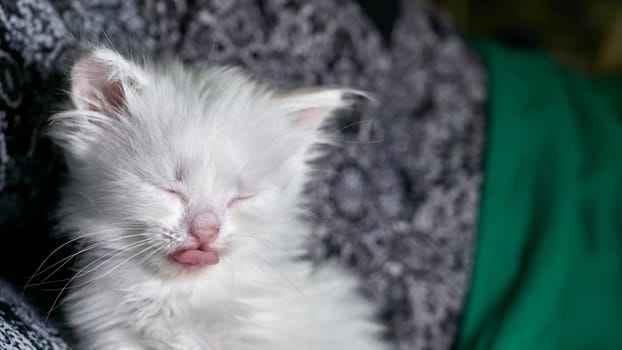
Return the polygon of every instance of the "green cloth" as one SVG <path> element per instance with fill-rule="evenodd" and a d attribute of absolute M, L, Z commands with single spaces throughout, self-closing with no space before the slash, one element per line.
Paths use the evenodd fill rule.
<path fill-rule="evenodd" d="M 513 50 L 478 40 L 475 44 L 488 71 L 490 98 L 488 108 L 484 177 L 478 235 L 472 278 L 456 349 L 564 349 L 622 349 L 622 77 L 591 80 L 555 63 L 545 55 Z"/>

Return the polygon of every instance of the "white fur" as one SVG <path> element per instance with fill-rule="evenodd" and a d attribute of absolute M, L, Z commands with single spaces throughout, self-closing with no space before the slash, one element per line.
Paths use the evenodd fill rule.
<path fill-rule="evenodd" d="M 220 68 L 195 70 L 173 62 L 161 65 L 137 64 L 107 49 L 97 49 L 76 63 L 72 71 L 72 98 L 75 109 L 53 116 L 51 134 L 54 140 L 65 149 L 71 177 L 65 189 L 61 209 L 61 226 L 83 244 L 78 273 L 68 288 L 70 292 L 65 302 L 69 321 L 78 336 L 80 349 L 286 350 L 297 349 L 371 350 L 386 348 L 378 339 L 380 328 L 373 320 L 372 307 L 356 293 L 356 282 L 338 267 L 328 264 L 316 268 L 301 258 L 310 229 L 300 217 L 300 195 L 307 176 L 309 148 L 323 139 L 318 127 L 335 109 L 348 106 L 342 95 L 357 92 L 339 89 L 310 90 L 281 95 L 253 81 L 235 69 Z M 223 222 L 215 245 L 222 253 L 220 263 L 190 272 L 178 268 L 166 257 L 188 238 L 186 217 L 207 208 L 217 212 Z M 185 193 L 187 203 L 164 190 L 169 188 Z M 226 208 L 231 199 L 240 195 L 253 197 Z"/>

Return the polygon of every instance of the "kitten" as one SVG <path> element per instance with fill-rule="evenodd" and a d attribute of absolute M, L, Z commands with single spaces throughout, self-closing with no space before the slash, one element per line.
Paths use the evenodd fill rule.
<path fill-rule="evenodd" d="M 301 258 L 310 229 L 300 217 L 301 194 L 308 171 L 309 149 L 325 139 L 318 127 L 337 109 L 347 107 L 358 91 L 329 88 L 296 91 L 281 95 L 232 68 L 193 69 L 174 62 L 160 65 L 134 62 L 109 49 L 98 48 L 76 62 L 71 72 L 71 96 L 74 109 L 52 116 L 50 135 L 64 150 L 71 175 L 61 203 L 61 227 L 85 242 L 78 263 L 79 272 L 73 280 L 65 304 L 69 322 L 77 333 L 79 349 L 298 350 L 373 350 L 387 347 L 378 338 L 380 327 L 372 320 L 373 308 L 357 294 L 354 279 L 334 265 L 315 266 Z"/>

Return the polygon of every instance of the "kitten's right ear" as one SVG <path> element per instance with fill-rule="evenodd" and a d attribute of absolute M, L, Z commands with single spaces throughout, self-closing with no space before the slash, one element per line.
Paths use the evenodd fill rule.
<path fill-rule="evenodd" d="M 98 112 L 110 117 L 123 112 L 127 106 L 127 101 L 130 94 L 135 93 L 145 84 L 145 75 L 140 67 L 127 60 L 112 50 L 99 48 L 94 50 L 89 54 L 76 62 L 71 71 L 71 98 L 77 110 L 82 111 Z"/>
<path fill-rule="evenodd" d="M 95 49 L 89 54 L 78 60 L 74 65 L 71 71 L 71 97 L 75 109 L 59 113 L 51 117 L 48 134 L 57 144 L 65 149 L 69 154 L 78 159 L 87 157 L 95 141 L 104 137 L 105 130 L 109 130 L 120 121 L 124 120 L 127 115 L 128 102 L 138 97 L 143 87 L 147 86 L 146 75 L 141 67 L 127 60 L 112 50 L 106 49 Z"/>

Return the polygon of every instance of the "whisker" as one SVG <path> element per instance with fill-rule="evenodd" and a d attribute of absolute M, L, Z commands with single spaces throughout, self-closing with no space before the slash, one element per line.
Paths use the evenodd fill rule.
<path fill-rule="evenodd" d="M 147 247 L 131 257 L 125 260 L 111 269 L 106 272 L 102 275 L 88 281 L 84 283 L 81 283 L 75 286 L 72 286 L 72 288 L 80 287 L 85 285 L 99 278 L 103 278 L 123 265 L 135 256 L 142 253 L 142 252 L 152 248 L 153 247 Z M 68 281 L 58 294 L 53 302 L 51 307 L 46 316 L 45 322 L 47 322 L 53 311 L 57 308 L 57 304 L 64 290 L 66 290 L 73 280 L 77 278 L 79 274 L 77 274 Z M 109 262 L 115 258 L 111 258 L 106 261 Z M 143 242 L 143 244 L 150 243 L 148 242 Z M 126 251 L 121 251 L 122 254 Z"/>
<path fill-rule="evenodd" d="M 79 251 L 68 256 L 62 259 L 42 270 L 32 275 L 31 279 L 34 277 L 46 272 L 50 269 L 64 261 L 66 262 L 63 264 L 53 272 L 50 274 L 52 275 L 58 271 L 63 266 L 72 258 L 80 254 L 93 249 L 106 243 L 113 242 L 137 236 L 142 236 L 145 234 L 141 233 L 140 234 L 128 235 L 107 240 L 106 242 L 101 242 L 92 244 L 84 248 Z"/>
<path fill-rule="evenodd" d="M 34 275 L 31 275 L 26 284 L 22 292 L 22 294 L 24 293 L 26 288 L 30 285 L 30 283 L 34 277 L 40 274 L 39 271 L 52 256 L 61 249 L 74 242 L 81 239 L 106 232 L 112 231 L 112 228 L 107 230 L 101 230 L 87 234 L 84 234 L 70 240 L 62 244 L 51 252 L 42 262 L 35 271 Z"/>
<path fill-rule="evenodd" d="M 141 254 L 146 251 L 150 249 L 152 249 L 152 247 L 146 247 L 146 248 L 124 260 L 124 261 L 115 266 L 101 275 L 84 282 L 82 282 L 76 285 L 72 285 L 72 286 L 65 289 L 72 289 L 81 287 L 87 285 L 96 280 L 107 276 L 111 273 L 116 270 L 123 265 Z M 107 260 L 106 263 L 111 262 L 114 258 Z"/>
<path fill-rule="evenodd" d="M 95 270 L 110 261 L 126 252 L 128 250 L 149 243 L 147 240 L 144 240 L 139 242 L 134 243 L 122 250 L 112 250 L 105 254 L 92 261 L 80 269 L 76 270 L 76 274 L 70 278 L 63 279 L 51 281 L 44 281 L 37 283 L 30 284 L 31 286 L 35 286 L 70 281 L 82 275 L 85 275 Z M 85 271 L 86 269 L 102 260 L 104 260 L 103 262 L 89 270 Z M 58 289 L 44 289 L 47 291 L 58 291 Z"/>
<path fill-rule="evenodd" d="M 131 249 L 142 246 L 147 245 L 151 243 L 149 240 L 145 239 L 134 243 L 120 250 L 113 250 L 112 253 L 116 253 L 111 258 L 110 254 L 102 256 L 96 259 L 92 262 L 85 266 L 75 277 L 83 276 L 91 272 L 96 270 L 108 262 L 124 254 Z M 85 268 L 101 260 L 108 258 L 102 262 L 89 270 L 85 271 L 84 272 Z"/>

